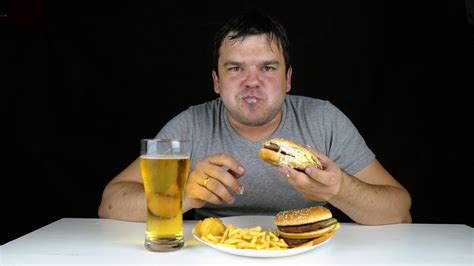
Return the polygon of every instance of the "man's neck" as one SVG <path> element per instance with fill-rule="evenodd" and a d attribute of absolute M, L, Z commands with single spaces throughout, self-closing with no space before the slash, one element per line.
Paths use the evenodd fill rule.
<path fill-rule="evenodd" d="M 257 142 L 262 140 L 272 135 L 278 127 L 281 121 L 282 117 L 282 112 L 280 111 L 270 122 L 262 126 L 248 126 L 241 123 L 236 120 L 231 116 L 227 113 L 228 118 L 230 123 L 236 132 L 243 137 L 251 141 Z"/>

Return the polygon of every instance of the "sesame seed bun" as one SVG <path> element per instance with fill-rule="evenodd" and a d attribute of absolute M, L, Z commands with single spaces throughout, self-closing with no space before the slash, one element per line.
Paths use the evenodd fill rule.
<path fill-rule="evenodd" d="M 321 206 L 316 207 L 312 207 L 294 210 L 283 211 L 278 213 L 275 217 L 275 225 L 280 226 L 290 226 L 306 224 L 312 223 L 332 218 L 332 214 L 329 209 Z"/>
<path fill-rule="evenodd" d="M 274 138 L 264 143 L 259 151 L 259 157 L 266 162 L 276 166 L 283 165 L 287 165 L 295 169 L 304 171 L 305 167 L 314 166 L 320 169 L 323 169 L 322 164 L 312 151 L 301 145 L 293 141 L 287 139 L 281 138 Z"/>

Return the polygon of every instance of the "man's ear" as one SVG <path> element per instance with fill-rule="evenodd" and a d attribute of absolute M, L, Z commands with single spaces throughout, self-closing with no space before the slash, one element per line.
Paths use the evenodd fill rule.
<path fill-rule="evenodd" d="M 287 79 L 287 90 L 285 91 L 289 92 L 291 89 L 291 81 L 292 73 L 292 69 L 291 65 L 290 65 L 287 71 L 286 77 Z"/>
<path fill-rule="evenodd" d="M 219 80 L 218 75 L 214 69 L 212 72 L 212 78 L 214 87 L 214 91 L 218 94 L 220 93 L 219 88 Z"/>

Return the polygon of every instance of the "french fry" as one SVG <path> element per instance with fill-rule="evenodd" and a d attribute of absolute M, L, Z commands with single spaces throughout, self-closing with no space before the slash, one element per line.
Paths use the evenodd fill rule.
<path fill-rule="evenodd" d="M 228 224 L 221 235 L 214 235 L 211 233 L 201 236 L 201 239 L 207 242 L 217 245 L 230 248 L 264 250 L 272 250 L 287 249 L 288 247 L 284 240 L 279 238 L 275 232 L 271 230 L 264 230 L 259 226 L 248 228 L 241 228 L 232 224 Z"/>
<path fill-rule="evenodd" d="M 217 245 L 230 248 L 237 248 L 237 246 L 236 245 L 228 244 L 220 243 L 215 244 Z"/>
<path fill-rule="evenodd" d="M 219 236 L 215 236 L 211 234 L 208 234 L 207 237 L 209 239 L 213 242 L 215 243 L 219 243 L 221 241 L 219 240 L 223 238 Z"/>

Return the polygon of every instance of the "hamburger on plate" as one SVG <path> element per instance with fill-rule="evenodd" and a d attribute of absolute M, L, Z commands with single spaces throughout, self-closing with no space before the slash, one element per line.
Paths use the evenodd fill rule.
<path fill-rule="evenodd" d="M 289 247 L 312 246 L 323 242 L 332 237 L 340 227 L 339 221 L 332 217 L 330 210 L 321 206 L 317 207 L 312 207 L 300 209 L 283 211 L 276 214 L 274 222 L 278 230 L 279 236 L 285 240 Z"/>

